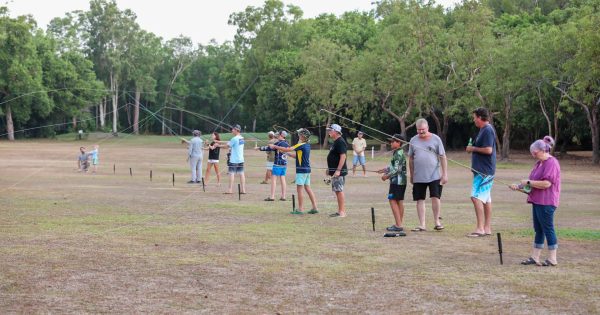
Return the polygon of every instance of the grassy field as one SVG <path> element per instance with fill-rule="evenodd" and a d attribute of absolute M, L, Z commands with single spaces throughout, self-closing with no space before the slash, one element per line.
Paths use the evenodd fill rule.
<path fill-rule="evenodd" d="M 410 233 L 405 238 L 383 238 L 385 227 L 394 222 L 386 200 L 387 185 L 371 172 L 368 177 L 347 177 L 348 216 L 344 219 L 327 217 L 337 209 L 331 189 L 322 182 L 326 151 L 312 151 L 313 182 L 321 213 L 315 215 L 291 216 L 291 193 L 295 193 L 295 185 L 288 185 L 288 202 L 264 202 L 269 186 L 259 184 L 264 174 L 264 153 L 246 150 L 248 195 L 224 195 L 227 183 L 225 176 L 217 187 L 213 173 L 204 193 L 201 186 L 185 184 L 189 177 L 185 158 L 187 149 L 174 137 L 122 137 L 116 138 L 91 137 L 81 143 L 68 138 L 50 141 L 0 142 L 0 313 L 248 313 L 252 314 L 325 313 L 548 313 L 596 314 L 600 312 L 600 206 L 600 169 L 580 159 L 562 160 L 563 191 L 556 219 L 560 248 L 557 268 L 522 266 L 518 263 L 529 256 L 532 244 L 531 213 L 524 196 L 496 183 L 493 193 L 494 207 L 493 231 L 502 233 L 505 265 L 500 265 L 495 237 L 471 239 L 464 236 L 473 230 L 475 217 L 468 197 L 471 173 L 466 169 L 451 163 L 442 203 L 444 232 L 434 232 L 428 203 L 428 232 Z M 75 169 L 78 146 L 100 143 L 100 169 L 97 175 L 78 173 Z M 515 154 L 513 161 L 499 165 L 497 179 L 510 183 L 527 176 L 533 162 L 528 155 Z M 415 227 L 417 220 L 414 201 L 406 201 L 405 228 Z M 370 171 L 384 166 L 390 155 L 381 152 L 374 160 L 367 160 Z M 450 152 L 448 157 L 468 164 L 469 157 L 461 152 Z M 376 232 L 372 232 L 370 207 L 376 210 Z M 293 180 L 293 167 L 288 174 L 288 184 Z M 175 172 L 175 186 L 171 181 Z"/>

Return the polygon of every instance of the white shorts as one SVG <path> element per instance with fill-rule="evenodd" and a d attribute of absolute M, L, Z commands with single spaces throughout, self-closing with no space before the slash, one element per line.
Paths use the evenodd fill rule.
<path fill-rule="evenodd" d="M 208 160 L 208 163 L 213 164 L 218 164 L 219 162 L 219 160 Z"/>

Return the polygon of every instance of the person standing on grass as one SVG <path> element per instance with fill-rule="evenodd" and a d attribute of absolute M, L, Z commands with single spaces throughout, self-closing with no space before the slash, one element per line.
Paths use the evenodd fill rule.
<path fill-rule="evenodd" d="M 89 155 L 91 158 L 91 162 L 93 167 L 92 172 L 92 174 L 96 174 L 97 168 L 98 163 L 99 165 L 99 145 L 97 144 L 96 143 L 93 147 L 93 149 L 90 153 L 89 151 Z"/>
<path fill-rule="evenodd" d="M 233 136 L 230 141 L 226 142 L 222 141 L 218 141 L 220 147 L 230 148 L 228 168 L 229 174 L 229 186 L 227 191 L 225 194 L 233 194 L 233 187 L 236 173 L 240 175 L 241 195 L 246 193 L 245 181 L 244 166 L 244 147 L 245 141 L 241 134 L 241 126 L 238 124 L 236 124 L 232 127 L 231 132 Z"/>
<path fill-rule="evenodd" d="M 357 166 L 359 163 L 362 167 L 364 177 L 367 177 L 365 163 L 366 165 L 365 151 L 367 146 L 366 141 L 363 137 L 364 133 L 361 131 L 359 131 L 356 138 L 354 138 L 352 143 L 353 151 L 353 164 L 352 175 L 355 176 Z"/>
<path fill-rule="evenodd" d="M 200 183 L 202 176 L 202 170 L 203 148 L 203 141 L 200 137 L 200 130 L 193 130 L 193 138 L 189 141 L 188 146 L 188 160 L 190 164 L 191 172 L 191 180 L 187 182 L 190 184 L 195 183 Z"/>
<path fill-rule="evenodd" d="M 347 171 L 346 159 L 347 155 L 347 145 L 342 136 L 342 127 L 336 124 L 333 124 L 327 128 L 328 135 L 334 140 L 327 157 L 327 162 L 328 168 L 326 171 L 326 175 L 331 177 L 332 190 L 336 195 L 338 207 L 338 211 L 330 215 L 330 217 L 346 217 L 345 200 L 344 190 L 345 178 Z"/>
<path fill-rule="evenodd" d="M 531 190 L 526 201 L 532 204 L 532 209 L 533 225 L 535 233 L 533 250 L 531 256 L 520 263 L 525 265 L 552 266 L 557 266 L 557 252 L 558 244 L 553 221 L 555 211 L 559 204 L 561 185 L 561 174 L 560 165 L 557 159 L 549 154 L 555 143 L 553 137 L 547 136 L 540 140 L 536 140 L 530 147 L 530 154 L 537 160 L 528 178 L 521 180 L 519 185 L 514 184 L 509 187 L 513 190 L 523 189 L 525 186 L 529 186 Z M 540 262 L 540 258 L 541 252 L 544 247 L 544 239 L 546 240 L 548 248 L 549 256 L 544 262 Z"/>
<path fill-rule="evenodd" d="M 402 142 L 406 140 L 401 134 L 394 134 L 391 139 L 389 138 L 391 147 L 393 151 L 391 160 L 389 165 L 385 168 L 378 170 L 377 173 L 383 174 L 381 178 L 384 181 L 390 179 L 390 184 L 388 194 L 388 200 L 396 223 L 391 226 L 386 228 L 387 231 L 396 232 L 404 232 L 403 225 L 404 206 L 403 202 L 407 183 L 407 173 L 406 160 L 402 146 Z"/>
<path fill-rule="evenodd" d="M 492 208 L 491 193 L 496 167 L 496 136 L 495 131 L 489 122 L 489 111 L 485 108 L 477 108 L 472 112 L 474 124 L 480 129 L 478 134 L 473 144 L 466 147 L 466 152 L 472 153 L 472 159 L 471 167 L 474 175 L 472 185 L 471 198 L 475 211 L 477 224 L 475 231 L 467 235 L 470 237 L 479 237 L 491 235 L 491 218 Z"/>
<path fill-rule="evenodd" d="M 419 221 L 419 226 L 413 229 L 414 232 L 426 231 L 425 215 L 426 211 L 425 205 L 426 193 L 428 188 L 431 201 L 435 224 L 434 230 L 439 231 L 443 230 L 444 228 L 440 221 L 441 203 L 441 198 L 443 185 L 447 183 L 448 179 L 447 172 L 447 161 L 443 144 L 440 138 L 429 131 L 428 123 L 426 119 L 421 118 L 416 121 L 417 135 L 411 138 L 408 156 L 409 154 L 410 181 L 413 186 L 413 199 L 416 203 L 417 210 Z"/>
<path fill-rule="evenodd" d="M 220 176 L 218 164 L 219 164 L 220 148 L 218 144 L 220 140 L 220 136 L 218 132 L 213 132 L 211 136 L 213 141 L 207 147 L 209 155 L 208 157 L 206 173 L 206 182 L 209 181 L 211 165 L 213 167 L 217 178 L 217 185 L 220 186 Z"/>
<path fill-rule="evenodd" d="M 270 145 L 271 148 L 283 152 L 285 152 L 296 159 L 296 176 L 295 181 L 297 189 L 298 201 L 298 208 L 293 210 L 290 214 L 303 215 L 303 207 L 304 201 L 302 189 L 304 189 L 308 195 L 312 205 L 312 209 L 307 213 L 312 214 L 317 214 L 318 212 L 317 204 L 315 196 L 310 186 L 310 176 L 311 172 L 310 161 L 310 152 L 311 150 L 309 140 L 311 134 L 309 130 L 302 128 L 296 131 L 299 136 L 299 143 L 291 147 L 282 147 L 275 145 Z"/>
<path fill-rule="evenodd" d="M 78 167 L 78 172 L 87 172 L 89 167 L 89 159 L 88 161 L 89 155 L 86 153 L 85 148 L 86 147 L 80 147 L 80 153 L 78 157 L 78 163 L 77 161 Z"/>
<path fill-rule="evenodd" d="M 273 149 L 270 145 L 265 146 L 254 148 L 257 150 L 271 152 L 275 152 L 273 165 L 272 172 L 272 177 L 271 185 L 270 196 L 264 199 L 266 201 L 274 201 L 275 196 L 276 184 L 278 178 L 281 185 L 281 192 L 280 201 L 286 201 L 286 195 L 287 185 L 286 181 L 287 161 L 287 155 L 283 152 L 277 149 Z M 287 132 L 282 130 L 277 133 L 277 141 L 274 145 L 275 147 L 279 147 L 286 148 L 290 146 L 286 140 Z"/>
<path fill-rule="evenodd" d="M 266 151 L 266 153 L 267 157 L 265 179 L 259 184 L 268 184 L 271 179 L 272 175 L 272 171 L 275 157 L 275 151 Z M 273 131 L 269 131 L 268 134 L 268 145 L 274 144 L 278 141 L 275 136 L 275 134 Z"/>

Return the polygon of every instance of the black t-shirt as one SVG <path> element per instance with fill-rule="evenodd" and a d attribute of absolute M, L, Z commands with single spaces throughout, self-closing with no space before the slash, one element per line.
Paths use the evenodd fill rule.
<path fill-rule="evenodd" d="M 217 147 L 214 149 L 209 149 L 209 155 L 208 159 L 211 160 L 219 160 L 220 148 L 221 147 Z M 212 146 L 216 143 L 214 141 L 209 144 Z"/>
<path fill-rule="evenodd" d="M 331 147 L 327 157 L 328 171 L 329 175 L 334 175 L 340 161 L 340 154 L 347 154 L 347 143 L 342 139 L 344 138 L 340 137 L 336 140 L 335 140 Z M 341 172 L 341 176 L 347 176 L 347 166 L 345 160 Z"/>

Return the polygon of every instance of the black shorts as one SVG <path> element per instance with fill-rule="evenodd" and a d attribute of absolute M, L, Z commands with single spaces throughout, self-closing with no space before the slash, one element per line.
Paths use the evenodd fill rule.
<path fill-rule="evenodd" d="M 413 183 L 413 199 L 414 201 L 426 199 L 426 191 L 429 186 L 430 198 L 441 198 L 443 185 L 440 185 L 440 180 L 436 180 L 429 183 Z"/>
<path fill-rule="evenodd" d="M 389 188 L 388 199 L 389 200 L 395 200 L 399 201 L 404 200 L 405 191 L 406 189 L 406 185 L 400 185 L 390 184 Z"/>

